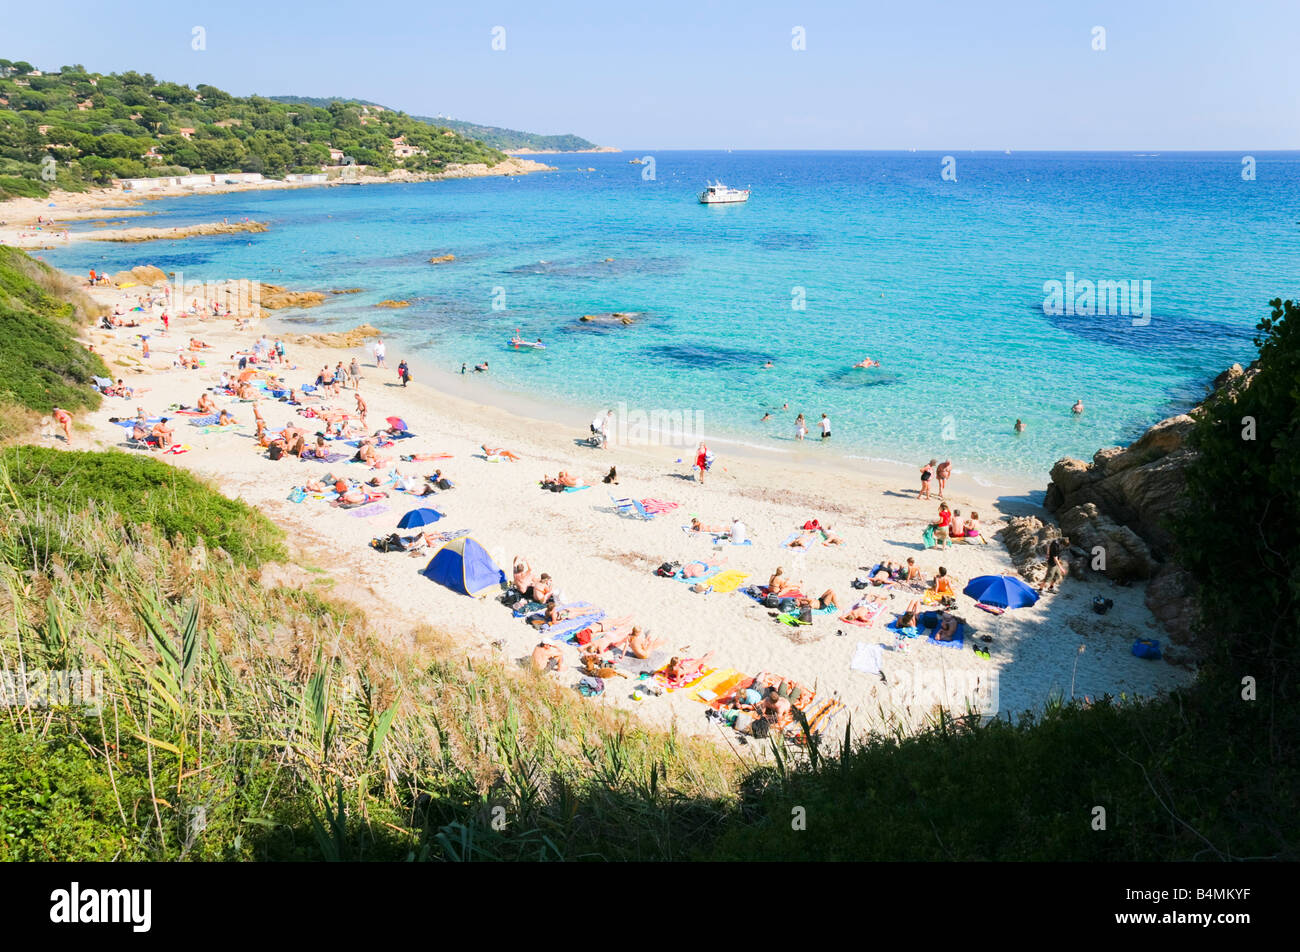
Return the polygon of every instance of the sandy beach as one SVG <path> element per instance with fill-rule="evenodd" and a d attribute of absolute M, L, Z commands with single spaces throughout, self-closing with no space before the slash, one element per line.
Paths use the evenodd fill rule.
<path fill-rule="evenodd" d="M 386 369 L 376 368 L 372 350 L 321 347 L 292 342 L 307 327 L 262 321 L 239 333 L 231 320 L 172 315 L 169 333 L 162 334 L 161 305 L 135 314 L 142 327 L 87 331 L 86 339 L 137 394 L 130 400 L 112 397 L 73 430 L 73 449 L 125 447 L 125 431 L 108 418 L 169 415 L 176 439 L 189 451 L 158 457 L 202 475 L 258 508 L 288 531 L 291 549 L 330 572 L 337 592 L 367 607 L 399 645 L 417 620 L 445 629 L 472 656 L 499 655 L 523 664 L 539 637 L 493 597 L 471 600 L 419 575 L 431 553 L 380 553 L 367 543 L 395 531 L 398 518 L 416 506 L 432 506 L 445 515 L 433 531 L 469 530 L 508 574 L 515 555 L 552 575 L 563 602 L 591 602 L 612 617 L 630 616 L 662 642 L 663 655 L 711 656 L 710 666 L 790 678 L 846 705 L 858 730 L 895 721 L 917 726 L 941 698 L 994 692 L 1001 717 L 1040 707 L 1053 696 L 1151 695 L 1191 681 L 1189 670 L 1132 656 L 1133 639 L 1152 635 L 1156 623 L 1143 603 L 1143 587 L 1068 579 L 1061 593 L 995 618 L 962 594 L 957 609 L 970 628 L 964 649 L 897 637 L 887 624 L 916 594 L 898 588 L 855 590 L 850 584 L 879 562 L 913 558 L 929 579 L 944 565 L 960 590 L 973 576 L 1016 573 L 1005 548 L 993 537 L 1005 517 L 1034 511 L 1026 492 L 1003 493 L 952 479 L 947 502 L 963 512 L 978 510 L 989 544 L 926 550 L 920 536 L 936 515 L 938 500 L 917 501 L 917 474 L 807 463 L 797 454 L 775 459 L 736 454 L 715 443 L 716 462 L 701 486 L 690 472 L 695 446 L 610 444 L 607 450 L 579 444 L 588 429 L 567 415 L 502 401 L 481 375 L 433 375 L 414 356 L 388 349 Z M 255 443 L 252 406 L 231 396 L 214 397 L 241 426 L 209 432 L 166 410 L 174 404 L 193 405 L 262 333 L 285 340 L 291 370 L 278 370 L 292 387 L 311 383 L 320 369 L 359 357 L 370 432 L 399 415 L 416 436 L 385 449 L 394 465 L 370 469 L 365 463 L 269 460 Z M 743 592 L 695 594 L 688 584 L 653 574 L 661 562 L 700 560 L 746 574 L 745 584 L 763 584 L 779 566 L 811 596 L 832 588 L 843 610 L 869 591 L 886 595 L 886 607 L 870 626 L 850 626 L 834 614 L 815 615 L 812 627 L 788 627 Z M 388 497 L 357 511 L 337 509 L 320 500 L 289 501 L 293 488 L 327 473 L 360 479 L 429 475 L 438 467 L 456 488 L 421 500 L 382 486 Z M 695 732 L 716 732 L 693 690 L 633 699 L 634 681 L 613 677 L 597 703 L 635 709 L 649 722 Z M 718 527 L 742 519 L 754 544 L 738 547 L 682 531 L 693 516 Z M 293 421 L 312 433 L 322 425 L 285 403 L 266 397 L 259 406 L 271 430 Z M 844 542 L 795 550 L 781 545 L 813 518 Z M 677 504 L 649 521 L 621 512 L 610 496 Z M 564 469 L 592 485 L 581 492 L 542 492 L 538 480 Z M 210 345 L 200 369 L 180 370 L 174 360 L 193 335 Z M 92 289 L 93 296 L 111 306 L 135 307 L 142 289 Z M 346 390 L 309 406 L 355 412 L 354 394 Z M 577 648 L 564 646 L 565 671 L 546 675 L 576 685 Z M 856 654 L 876 658 L 886 678 L 849 667 Z M 486 460 L 483 445 L 513 450 L 518 462 Z M 403 357 L 411 361 L 415 381 L 401 387 L 394 370 Z M 1094 596 L 1114 599 L 1114 608 L 1103 617 L 1091 610 Z M 449 453 L 438 461 L 401 462 L 399 455 Z M 149 334 L 150 358 L 141 358 L 139 334 Z M 617 467 L 618 485 L 600 482 L 611 466 Z M 972 651 L 972 643 L 989 647 L 988 660 Z"/>

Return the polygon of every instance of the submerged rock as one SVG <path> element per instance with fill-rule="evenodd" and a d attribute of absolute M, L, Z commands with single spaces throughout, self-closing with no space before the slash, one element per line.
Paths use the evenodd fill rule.
<path fill-rule="evenodd" d="M 396 308 L 404 308 L 410 306 L 410 302 L 402 300 L 386 300 L 377 303 L 375 306 L 381 308 L 387 308 L 391 309 Z"/>
<path fill-rule="evenodd" d="M 433 257 L 429 259 L 429 263 L 433 264 L 450 262 L 455 260 L 455 254 L 445 254 L 445 255 Z"/>

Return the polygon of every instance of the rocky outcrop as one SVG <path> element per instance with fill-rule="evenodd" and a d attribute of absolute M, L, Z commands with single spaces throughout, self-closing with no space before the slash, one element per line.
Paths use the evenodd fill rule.
<path fill-rule="evenodd" d="M 377 303 L 375 306 L 381 308 L 387 308 L 391 309 L 400 308 L 404 308 L 410 306 L 410 302 L 402 300 L 385 300 Z"/>
<path fill-rule="evenodd" d="M 359 288 L 349 288 L 345 289 L 332 289 L 329 293 L 333 295 L 342 295 L 360 293 L 365 289 Z"/>
<path fill-rule="evenodd" d="M 995 534 L 1003 541 L 1020 575 L 1028 581 L 1035 584 L 1041 582 L 1046 574 L 1045 548 L 1049 540 L 1062 536 L 1060 530 L 1032 516 L 1010 518 L 1006 525 Z"/>
<path fill-rule="evenodd" d="M 286 338 L 291 343 L 306 346 L 319 346 L 345 348 L 353 348 L 361 346 L 369 339 L 381 336 L 381 332 L 370 324 L 364 324 L 344 332 L 329 332 L 301 335 L 296 335 Z"/>
<path fill-rule="evenodd" d="M 157 240 L 170 240 L 211 235 L 224 235 L 240 233 L 259 233 L 268 231 L 267 224 L 259 222 L 249 222 L 227 223 L 223 222 L 173 228 L 142 228 L 126 229 L 93 237 L 89 240 L 128 243 L 143 242 Z"/>
<path fill-rule="evenodd" d="M 154 286 L 166 284 L 168 280 L 167 273 L 154 266 L 138 266 L 126 271 L 119 272 L 111 277 L 112 282 L 119 286 L 130 283 L 141 285 Z"/>
<path fill-rule="evenodd" d="M 429 263 L 434 264 L 451 262 L 455 260 L 455 254 L 444 254 L 446 255 L 436 256 L 429 259 Z"/>
<path fill-rule="evenodd" d="M 606 325 L 620 325 L 627 326 L 636 323 L 636 315 L 631 312 L 612 312 L 603 314 L 587 314 L 580 317 L 580 322 L 585 324 Z"/>
<path fill-rule="evenodd" d="M 1062 531 L 1089 557 L 1100 552 L 1098 570 L 1118 582 L 1149 579 L 1146 603 L 1174 641 L 1187 644 L 1193 636 L 1195 617 L 1195 580 L 1177 565 L 1170 526 L 1185 504 L 1186 471 L 1197 454 L 1187 444 L 1200 410 L 1199 406 L 1188 412 L 1159 421 L 1129 446 L 1100 449 L 1090 463 L 1068 457 L 1054 464 L 1044 506 L 1058 517 Z M 1249 386 L 1258 370 L 1234 365 L 1215 378 L 1211 396 L 1233 397 Z"/>
<path fill-rule="evenodd" d="M 273 310 L 288 308 L 304 308 L 318 306 L 326 301 L 326 295 L 320 292 L 312 291 L 291 291 L 282 286 L 271 285 L 262 283 L 260 287 L 260 303 L 263 308 Z"/>

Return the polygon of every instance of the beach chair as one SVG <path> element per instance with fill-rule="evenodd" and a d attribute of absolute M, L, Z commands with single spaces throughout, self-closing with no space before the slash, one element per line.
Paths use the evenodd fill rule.
<path fill-rule="evenodd" d="M 640 501 L 632 498 L 618 499 L 611 494 L 610 499 L 620 514 L 635 515 L 646 521 L 652 520 L 656 514 L 648 512 Z"/>

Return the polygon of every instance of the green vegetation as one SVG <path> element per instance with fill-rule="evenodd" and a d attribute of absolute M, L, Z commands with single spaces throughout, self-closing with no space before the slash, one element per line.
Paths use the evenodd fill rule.
<path fill-rule="evenodd" d="M 236 97 L 207 84 L 191 87 L 158 80 L 148 73 L 97 74 L 78 66 L 64 66 L 56 73 L 35 76 L 29 63 L 0 60 L 0 197 L 48 194 L 48 188 L 80 189 L 116 178 L 195 173 L 259 172 L 274 177 L 290 172 L 310 172 L 332 163 L 330 148 L 339 149 L 354 162 L 384 172 L 399 168 L 436 173 L 452 163 L 497 163 L 505 158 L 500 152 L 439 125 L 432 126 L 400 112 L 335 101 L 322 107 L 280 102 L 262 97 Z M 392 140 L 400 137 L 422 153 L 397 159 Z M 41 167 L 47 155 L 55 160 L 53 167 Z"/>
<path fill-rule="evenodd" d="M 61 512 L 81 511 L 102 522 L 118 516 L 128 538 L 147 526 L 178 542 L 191 545 L 198 543 L 223 549 L 239 564 L 257 565 L 264 561 L 284 557 L 281 532 L 261 514 L 210 489 L 189 473 L 146 456 L 117 452 L 77 452 L 37 447 L 10 447 L 0 453 L 11 483 L 5 489 L 17 503 Z M 28 548 L 45 542 L 17 537 L 14 544 Z"/>
<path fill-rule="evenodd" d="M 93 376 L 108 376 L 108 371 L 99 357 L 86 351 L 75 339 L 79 328 L 101 312 L 101 308 L 74 287 L 72 280 L 14 248 L 0 247 L 0 356 L 0 443 L 9 441 L 32 424 L 37 416 L 49 413 L 56 405 L 72 411 L 97 407 L 101 399 L 90 383 Z"/>
<path fill-rule="evenodd" d="M 449 129 L 464 137 L 478 141 L 488 147 L 505 152 L 522 149 L 550 152 L 561 152 L 591 150 L 596 148 L 596 144 L 572 134 L 562 135 L 544 135 L 444 118 L 413 115 L 412 119 L 440 128 Z M 334 103 L 343 103 L 357 106 L 386 108 L 379 104 L 362 100 L 339 97 L 272 96 L 272 100 L 280 103 L 306 105 L 318 108 L 327 108 Z"/>

